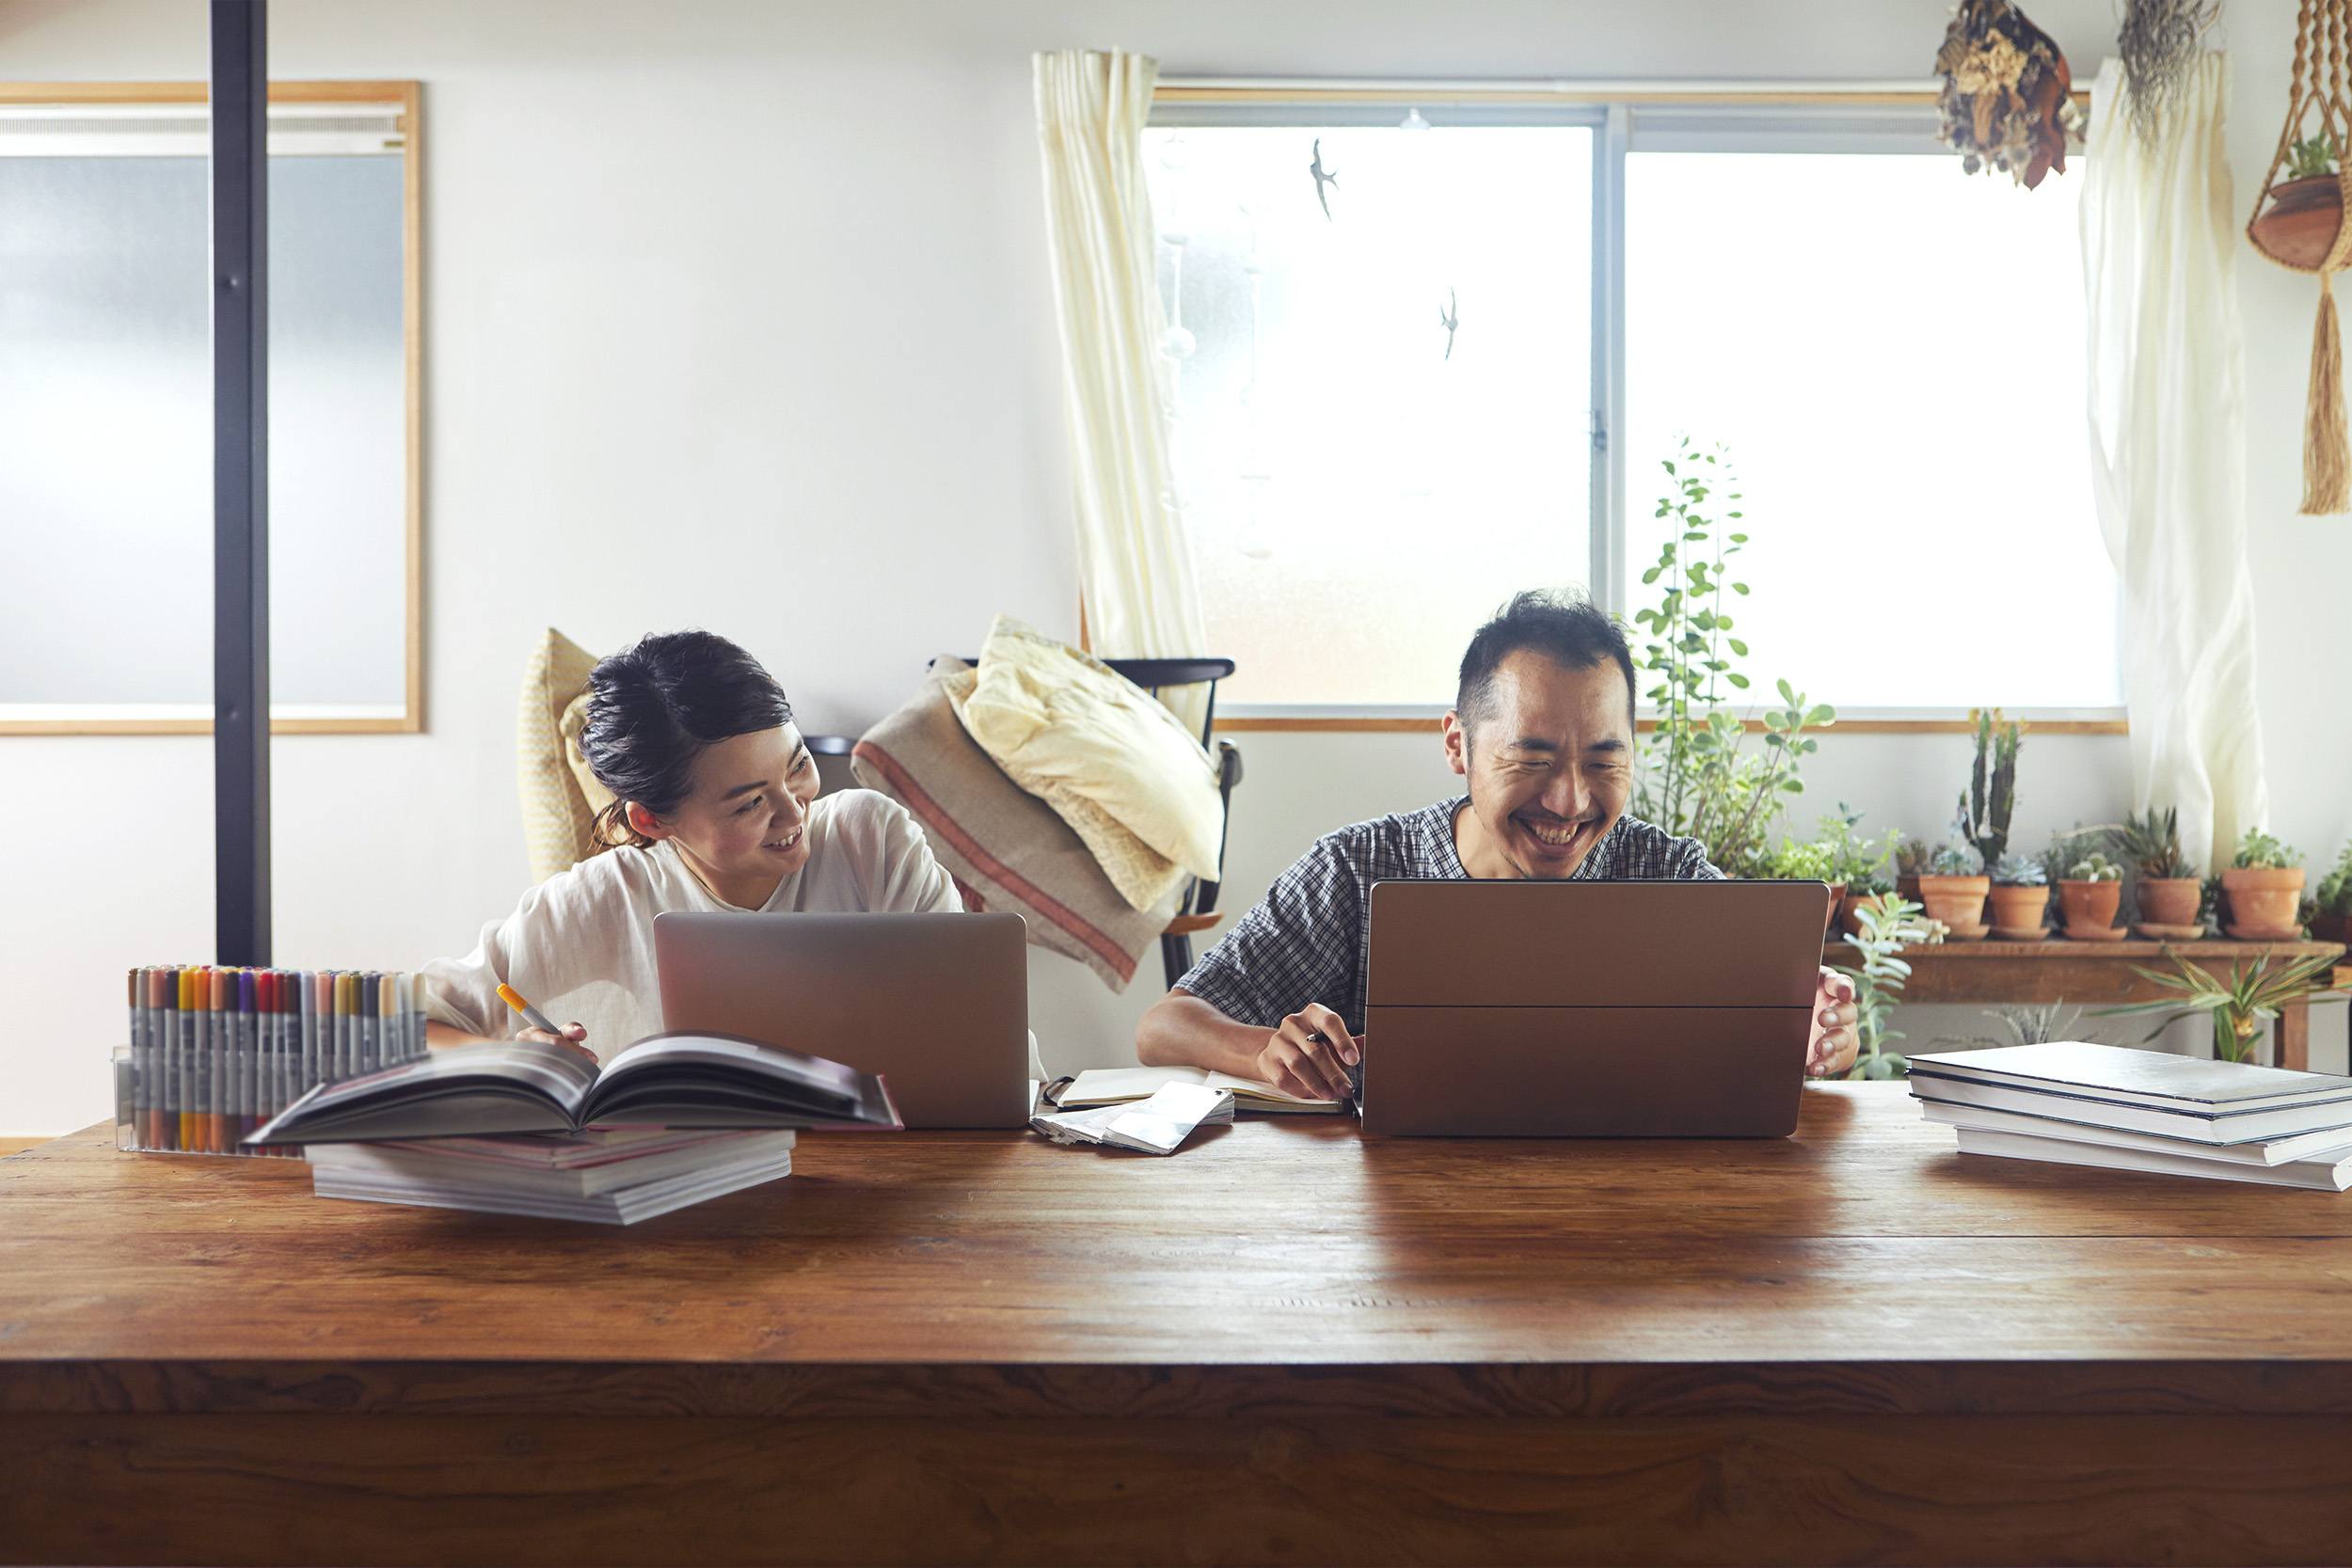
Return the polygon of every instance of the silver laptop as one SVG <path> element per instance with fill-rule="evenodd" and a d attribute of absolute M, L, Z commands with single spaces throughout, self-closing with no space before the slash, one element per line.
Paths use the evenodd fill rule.
<path fill-rule="evenodd" d="M 655 916 L 654 942 L 665 1029 L 729 1034 L 835 1060 L 882 1076 L 908 1128 L 1024 1127 L 1029 1112 L 1025 932 L 1016 914 L 781 914 L 667 911 Z"/>
<path fill-rule="evenodd" d="M 1362 1093 L 1364 1131 L 1386 1134 L 1692 1137 L 1787 1136 L 1796 1125 L 1829 894 L 1817 882 L 1377 881 L 1372 892 Z"/>

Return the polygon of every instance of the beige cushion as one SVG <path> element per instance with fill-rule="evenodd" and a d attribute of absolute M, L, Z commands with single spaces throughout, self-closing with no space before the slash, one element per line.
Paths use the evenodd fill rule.
<path fill-rule="evenodd" d="M 1089 655 L 1042 636 L 1015 619 L 999 615 L 982 646 L 976 683 L 958 711 L 969 734 L 1015 784 L 1044 800 L 1093 852 L 1112 883 L 1136 910 L 1155 908 L 1179 891 L 1188 877 L 1216 878 L 1223 819 L 1215 763 L 1179 720 L 1150 695 Z"/>
<path fill-rule="evenodd" d="M 592 693 L 584 689 L 564 708 L 559 726 L 566 768 L 593 817 L 612 802 L 616 796 L 596 775 L 585 758 L 580 743 Z"/>
<path fill-rule="evenodd" d="M 917 696 L 870 729 L 852 750 L 851 769 L 858 783 L 899 800 L 921 825 L 933 853 L 977 907 L 1023 914 L 1029 942 L 1085 962 L 1115 991 L 1126 989 L 1141 954 L 1150 949 L 1175 911 L 1173 895 L 1154 910 L 1137 911 L 1111 885 L 1089 847 L 1054 810 L 1010 780 L 976 743 L 957 717 L 954 698 L 969 695 L 978 676 L 958 659 L 941 658 Z"/>
<path fill-rule="evenodd" d="M 584 691 L 597 658 L 549 627 L 527 661 L 517 711 L 517 784 L 527 847 L 533 876 L 541 880 L 568 869 L 596 850 L 591 832 L 595 811 L 566 761 L 564 727 L 564 713 Z"/>

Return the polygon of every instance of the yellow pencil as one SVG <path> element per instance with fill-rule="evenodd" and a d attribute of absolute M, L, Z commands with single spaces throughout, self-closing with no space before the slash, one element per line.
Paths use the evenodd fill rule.
<path fill-rule="evenodd" d="M 564 1032 L 548 1020 L 526 999 L 511 986 L 501 983 L 498 988 L 498 995 L 532 1026 L 560 1038 Z"/>

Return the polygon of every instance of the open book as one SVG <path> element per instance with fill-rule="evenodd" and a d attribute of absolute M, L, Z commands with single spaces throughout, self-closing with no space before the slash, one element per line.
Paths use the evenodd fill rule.
<path fill-rule="evenodd" d="M 1263 1082 L 1191 1067 L 1089 1069 L 1047 1089 L 1047 1097 L 1063 1110 L 1076 1110 L 1145 1100 L 1171 1083 L 1231 1090 L 1236 1111 L 1334 1114 L 1350 1108 L 1350 1101 L 1295 1096 Z"/>
<path fill-rule="evenodd" d="M 450 1047 L 376 1073 L 318 1085 L 246 1141 L 257 1144 L 307 1144 L 534 1132 L 568 1132 L 593 1127 L 898 1129 L 901 1124 L 881 1079 L 835 1062 L 734 1037 L 668 1032 L 640 1040 L 598 1067 L 569 1048 L 524 1040 Z"/>

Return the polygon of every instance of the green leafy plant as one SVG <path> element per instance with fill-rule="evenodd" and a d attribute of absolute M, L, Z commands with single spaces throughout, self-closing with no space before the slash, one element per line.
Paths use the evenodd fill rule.
<path fill-rule="evenodd" d="M 2311 901 L 2315 912 L 2336 915 L 2352 915 L 2352 844 L 2347 844 L 2333 865 L 2318 883 Z"/>
<path fill-rule="evenodd" d="M 2273 952 L 2267 948 L 2252 961 L 2233 960 L 2227 981 L 2184 959 L 2168 945 L 2162 955 L 2174 965 L 2170 973 L 2132 965 L 2134 974 L 2177 994 L 2173 997 L 2099 1009 L 2099 1015 L 2158 1014 L 2161 1020 L 2144 1041 L 2154 1041 L 2172 1022 L 2205 1014 L 2212 1018 L 2216 1056 L 2233 1063 L 2247 1060 L 2252 1054 L 2264 1020 L 2275 1019 L 2284 1006 L 2333 989 L 2334 959 L 2326 955 L 2292 959 L 2273 969 Z"/>
<path fill-rule="evenodd" d="M 2012 887 L 2047 885 L 2046 872 L 2040 862 L 2014 854 L 2003 856 L 1992 870 L 1992 879 L 1996 885 Z"/>
<path fill-rule="evenodd" d="M 1859 930 L 1849 941 L 1861 960 L 1853 966 L 1837 968 L 1854 986 L 1859 1053 L 1847 1077 L 1861 1080 L 1887 1080 L 1907 1072 L 1908 1059 L 1889 1047 L 1905 1037 L 1888 1023 L 1894 1006 L 1913 970 L 1899 955 L 1904 945 L 1924 941 L 1929 933 L 1920 921 L 1922 906 L 1891 895 L 1858 907 L 1855 917 Z"/>
<path fill-rule="evenodd" d="M 1982 1016 L 2001 1024 L 2001 1035 L 1982 1035 L 1963 1038 L 1947 1037 L 1937 1040 L 1939 1045 L 1978 1049 L 2038 1044 L 2073 1037 L 2079 1012 L 2060 1002 L 2047 1004 L 2006 1006 L 1983 1010 Z"/>
<path fill-rule="evenodd" d="M 1801 764 L 1819 745 L 1806 732 L 1835 723 L 1829 705 L 1810 704 L 1784 679 L 1775 683 L 1783 705 L 1762 712 L 1763 751 L 1745 754 L 1746 726 L 1727 705 L 1751 683 L 1739 665 L 1749 655 L 1725 595 L 1747 596 L 1751 587 L 1731 575 L 1730 562 L 1748 543 L 1748 534 L 1731 529 L 1744 517 L 1728 477 L 1721 451 L 1700 451 L 1687 436 L 1663 467 L 1672 483 L 1655 511 L 1672 533 L 1642 581 L 1660 590 L 1658 604 L 1636 611 L 1633 620 L 1647 636 L 1639 663 L 1655 681 L 1644 694 L 1658 712 L 1632 808 L 1635 816 L 1677 834 L 1706 844 L 1715 863 L 1733 877 L 1755 876 L 1770 868 L 1772 833 L 1791 795 L 1802 793 Z"/>
<path fill-rule="evenodd" d="M 2004 723 L 2000 708 L 1971 710 L 1976 748 L 1970 784 L 1959 800 L 1959 823 L 1962 835 L 1974 845 L 1984 865 L 1993 866 L 2006 854 L 2013 806 L 2017 760 L 2022 742 L 2022 726 L 2014 721 Z"/>
<path fill-rule="evenodd" d="M 1832 881 L 1836 879 L 1831 875 L 1835 853 L 1830 846 L 1822 843 L 1799 843 L 1784 837 L 1780 849 L 1772 857 L 1770 867 L 1772 878 L 1784 879 Z"/>
<path fill-rule="evenodd" d="M 2236 849 L 2232 867 L 2239 869 L 2285 869 L 2298 866 L 2303 863 L 2300 853 L 2263 830 L 2249 828 Z"/>
<path fill-rule="evenodd" d="M 1899 833 L 1891 830 L 1881 839 L 1867 838 L 1858 832 L 1863 814 L 1840 800 L 1836 811 L 1821 816 L 1820 843 L 1829 847 L 1831 874 L 1824 879 L 1845 886 L 1851 893 L 1876 894 L 1893 890 L 1886 871 L 1899 843 Z"/>
<path fill-rule="evenodd" d="M 2135 868 L 2142 879 L 2185 879 L 2197 875 L 2183 854 L 2178 834 L 2177 808 L 2169 807 L 2159 816 L 2152 805 L 2145 815 L 2130 814 L 2114 834 L 2113 846 L 2119 857 Z"/>
<path fill-rule="evenodd" d="M 2068 868 L 2065 879 L 2087 882 L 2122 881 L 2123 873 L 2121 866 L 2109 860 L 2103 851 L 2093 850 L 2086 856 L 2077 860 Z"/>
<path fill-rule="evenodd" d="M 2336 154 L 2331 141 L 2324 132 L 2293 142 L 2288 149 L 2287 175 L 2289 179 L 2303 179 L 2332 175 L 2336 169 Z"/>

